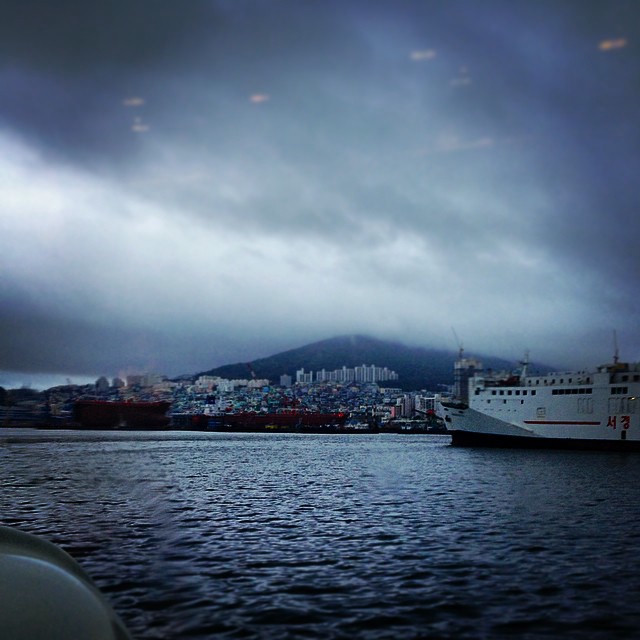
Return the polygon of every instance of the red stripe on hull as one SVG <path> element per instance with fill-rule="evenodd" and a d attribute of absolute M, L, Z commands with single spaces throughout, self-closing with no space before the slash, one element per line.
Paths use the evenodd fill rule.
<path fill-rule="evenodd" d="M 599 421 L 545 421 L 525 420 L 524 423 L 526 424 L 549 425 L 592 425 L 597 426 L 603 424 Z"/>

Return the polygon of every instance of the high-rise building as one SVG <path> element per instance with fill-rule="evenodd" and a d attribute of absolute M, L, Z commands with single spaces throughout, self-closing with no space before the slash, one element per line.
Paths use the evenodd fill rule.
<path fill-rule="evenodd" d="M 289 387 L 291 387 L 292 383 L 292 378 L 290 375 L 284 374 L 280 376 L 280 386 L 288 388 Z"/>
<path fill-rule="evenodd" d="M 482 363 L 476 359 L 470 358 L 459 358 L 454 364 L 454 396 L 463 402 L 468 404 L 469 398 L 469 379 L 478 371 L 482 371 Z"/>
<path fill-rule="evenodd" d="M 296 371 L 296 383 L 329 382 L 334 382 L 347 384 L 353 381 L 363 383 L 374 383 L 382 381 L 398 379 L 398 374 L 386 367 L 364 364 L 353 368 L 348 368 L 345 364 L 341 368 L 330 371 L 322 369 L 315 372 L 315 377 L 313 372 L 306 373 L 303 367 Z"/>
<path fill-rule="evenodd" d="M 313 383 L 313 372 L 305 373 L 304 368 L 302 368 L 296 371 L 296 382 L 302 384 Z"/>

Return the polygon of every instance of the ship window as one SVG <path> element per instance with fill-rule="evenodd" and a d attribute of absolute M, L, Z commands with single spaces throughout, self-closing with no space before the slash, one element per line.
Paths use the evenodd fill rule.
<path fill-rule="evenodd" d="M 492 395 L 496 395 L 496 391 L 494 390 L 492 390 L 491 393 Z"/>
<path fill-rule="evenodd" d="M 588 394 L 592 394 L 592 390 L 593 389 L 589 388 L 584 391 Z"/>
<path fill-rule="evenodd" d="M 560 383 L 563 384 L 564 383 L 564 379 L 560 379 Z"/>
<path fill-rule="evenodd" d="M 628 382 L 628 375 L 623 375 L 622 377 L 622 381 L 626 382 L 627 380 Z"/>
<path fill-rule="evenodd" d="M 640 381 L 640 375 L 634 375 L 633 377 L 633 381 L 636 382 Z"/>
<path fill-rule="evenodd" d="M 555 389 L 553 390 L 552 391 L 552 395 L 557 395 L 559 392 L 560 391 Z"/>
<path fill-rule="evenodd" d="M 499 393 L 499 395 L 504 395 L 504 391 L 502 390 L 500 390 Z"/>
<path fill-rule="evenodd" d="M 507 393 L 507 395 L 511 396 L 512 395 L 512 391 L 510 390 L 508 390 Z"/>
<path fill-rule="evenodd" d="M 532 395 L 536 395 L 536 390 L 532 390 Z"/>
<path fill-rule="evenodd" d="M 523 395 L 527 395 L 527 390 L 523 390 Z"/>
<path fill-rule="evenodd" d="M 516 390 L 515 393 L 515 395 L 520 395 L 520 390 Z"/>
<path fill-rule="evenodd" d="M 571 385 L 572 381 L 572 378 L 569 378 L 568 380 L 568 384 L 569 382 Z"/>
<path fill-rule="evenodd" d="M 618 395 L 627 394 L 628 392 L 628 387 L 612 387 L 611 390 L 611 394 L 614 395 Z"/>
<path fill-rule="evenodd" d="M 506 404 L 507 401 L 505 400 L 507 399 L 503 400 L 503 404 Z"/>

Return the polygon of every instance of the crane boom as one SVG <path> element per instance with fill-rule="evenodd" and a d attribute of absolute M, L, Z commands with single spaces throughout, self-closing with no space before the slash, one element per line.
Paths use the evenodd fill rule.
<path fill-rule="evenodd" d="M 458 336 L 453 326 L 451 326 L 451 329 L 458 347 L 458 355 L 459 359 L 462 359 L 464 350 L 463 345 Z"/>

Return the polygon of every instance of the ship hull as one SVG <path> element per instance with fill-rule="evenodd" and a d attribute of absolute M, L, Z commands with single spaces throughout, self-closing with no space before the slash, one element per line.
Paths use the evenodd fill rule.
<path fill-rule="evenodd" d="M 83 429 L 159 430 L 167 429 L 170 420 L 166 414 L 171 405 L 167 402 L 130 402 L 84 401 L 76 401 L 74 408 L 74 414 L 72 427 Z"/>
<path fill-rule="evenodd" d="M 640 370 L 640 369 L 605 370 L 594 373 L 564 373 L 527 377 L 518 385 L 510 383 L 506 386 L 488 383 L 480 376 L 470 381 L 468 402 L 441 402 L 441 410 L 445 425 L 452 435 L 452 444 L 456 446 L 476 446 L 617 451 L 640 451 Z"/>
<path fill-rule="evenodd" d="M 581 450 L 602 451 L 640 451 L 640 441 L 634 440 L 585 439 L 577 438 L 555 438 L 509 435 L 458 430 L 452 430 L 451 434 L 453 446 L 469 447 L 509 448 L 532 449 Z"/>

